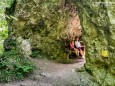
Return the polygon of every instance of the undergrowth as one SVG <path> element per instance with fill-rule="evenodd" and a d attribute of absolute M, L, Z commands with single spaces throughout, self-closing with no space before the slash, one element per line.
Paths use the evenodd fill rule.
<path fill-rule="evenodd" d="M 5 52 L 1 55 L 0 60 L 0 82 L 7 82 L 15 80 L 24 78 L 26 76 L 30 73 L 32 72 L 35 67 L 34 66 L 28 59 L 24 57 L 25 56 L 18 51 L 20 50 L 13 50 Z"/>
<path fill-rule="evenodd" d="M 12 49 L 8 51 L 4 51 L 3 53 L 0 57 L 0 82 L 8 82 L 16 80 L 22 79 L 27 76 L 29 76 L 27 75 L 33 72 L 31 71 L 33 71 L 35 67 L 31 62 L 31 61 L 24 57 L 24 54 L 21 52 L 23 52 L 20 48 L 16 47 L 17 48 L 12 48 Z"/>

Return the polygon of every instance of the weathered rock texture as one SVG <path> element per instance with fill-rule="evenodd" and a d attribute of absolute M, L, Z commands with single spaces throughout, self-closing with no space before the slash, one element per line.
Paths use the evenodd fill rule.
<path fill-rule="evenodd" d="M 87 62 L 86 67 L 91 74 L 96 77 L 97 80 L 104 86 L 114 86 L 115 84 L 115 80 L 114 82 L 115 76 L 115 65 L 114 63 L 115 59 L 114 55 L 115 57 L 115 30 L 114 25 L 115 27 L 115 20 L 114 22 L 115 16 L 114 17 L 115 11 L 114 12 L 115 7 L 115 3 L 113 2 L 111 2 L 115 0 L 108 1 L 110 0 L 94 0 L 96 1 L 88 0 L 78 0 L 76 3 L 77 6 L 79 11 L 79 15 L 82 22 L 82 26 L 84 30 L 84 40 L 86 47 L 86 54 Z M 110 56 L 109 54 L 109 59 L 105 60 L 106 59 L 101 59 L 101 52 L 105 47 L 108 51 L 109 49 Z"/>
<path fill-rule="evenodd" d="M 71 40 L 72 40 L 76 37 L 74 36 L 81 36 L 82 34 L 81 30 L 82 30 L 79 17 L 76 11 L 75 5 L 63 2 L 61 0 L 59 1 L 54 0 L 50 1 L 30 0 L 32 1 L 28 0 L 24 1 L 25 0 L 17 0 L 15 8 L 13 15 L 15 18 L 9 23 L 11 23 L 10 25 L 11 27 L 9 28 L 10 34 L 13 37 L 20 38 L 24 40 L 28 39 L 29 42 L 31 46 L 32 51 L 33 50 L 38 49 L 36 50 L 42 51 L 47 54 L 51 56 L 50 58 L 54 58 L 55 60 L 58 56 L 59 57 L 64 58 L 64 55 L 66 58 L 65 48 L 65 44 L 68 38 Z M 22 43 L 21 45 L 23 45 Z M 57 58 L 59 59 L 61 58 Z M 65 6 L 66 5 L 68 6 Z"/>
<path fill-rule="evenodd" d="M 89 0 L 41 0 L 17 0 L 15 8 L 13 15 L 15 18 L 10 21 L 9 26 L 9 36 L 17 38 L 21 37 L 24 40 L 28 40 L 31 46 L 31 50 L 32 50 L 36 49 L 45 53 L 49 55 L 51 57 L 49 58 L 58 59 L 62 59 L 67 56 L 66 55 L 65 50 L 65 46 L 66 42 L 71 35 L 74 39 L 75 35 L 80 36 L 83 34 L 82 31 L 82 27 L 84 31 L 84 33 L 83 38 L 86 48 L 86 54 L 87 62 L 86 67 L 87 71 L 91 73 L 99 82 L 101 84 L 105 86 L 114 86 L 115 82 L 115 66 L 114 62 L 115 60 L 114 56 L 115 48 L 115 27 L 114 29 L 115 23 L 115 15 L 114 17 L 115 11 L 114 12 L 115 7 L 114 3 L 108 4 L 108 0 L 93 0 L 95 1 Z M 104 48 L 108 48 L 106 49 L 109 50 L 110 54 L 109 59 L 105 60 L 101 59 L 101 52 Z M 80 22 L 81 20 L 81 24 L 80 26 Z"/>

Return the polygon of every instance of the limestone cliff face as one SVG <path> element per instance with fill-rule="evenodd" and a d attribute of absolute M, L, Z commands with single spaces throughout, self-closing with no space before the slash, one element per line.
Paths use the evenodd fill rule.
<path fill-rule="evenodd" d="M 69 36 L 73 37 L 73 39 L 76 35 L 79 36 L 83 35 L 83 38 L 86 48 L 86 57 L 87 61 L 86 68 L 97 80 L 105 86 L 105 85 L 110 86 L 114 86 L 115 82 L 114 80 L 115 72 L 115 66 L 114 62 L 115 60 L 114 56 L 115 48 L 115 27 L 114 29 L 115 23 L 115 15 L 114 17 L 115 10 L 114 12 L 115 7 L 115 3 L 113 4 L 111 3 L 107 4 L 109 0 L 96 0 L 92 2 L 92 0 L 62 0 L 32 0 L 15 0 L 17 1 L 13 15 L 14 17 L 10 23 L 9 22 L 9 26 L 10 36 L 23 41 L 19 43 L 25 43 L 24 41 L 28 42 L 29 50 L 31 51 L 36 50 L 41 51 L 50 56 L 49 57 L 49 58 L 58 59 L 56 60 L 62 59 L 66 57 L 65 48 L 66 41 L 67 41 Z M 110 55 L 108 60 L 104 61 L 101 57 L 101 51 L 105 48 L 109 51 Z M 84 33 L 85 34 L 81 33 L 83 28 Z M 25 44 L 20 44 L 25 46 L 27 45 Z M 100 2 L 95 2 L 98 1 Z"/>

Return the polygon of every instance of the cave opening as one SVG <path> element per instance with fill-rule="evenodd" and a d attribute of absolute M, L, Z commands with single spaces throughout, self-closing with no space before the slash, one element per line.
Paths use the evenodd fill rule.
<path fill-rule="evenodd" d="M 68 8 L 69 12 L 69 16 L 67 26 L 67 37 L 68 35 L 67 40 L 68 40 L 66 44 L 66 48 L 67 58 L 73 62 L 83 62 L 81 61 L 86 62 L 85 57 L 85 46 L 83 41 L 82 40 L 83 35 L 83 31 L 80 21 L 81 23 L 79 15 L 77 14 L 79 14 L 77 10 L 77 6 L 71 2 L 66 2 L 64 6 L 67 8 Z"/>

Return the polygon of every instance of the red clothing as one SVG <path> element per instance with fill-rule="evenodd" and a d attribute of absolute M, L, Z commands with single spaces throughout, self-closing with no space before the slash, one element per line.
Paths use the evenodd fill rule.
<path fill-rule="evenodd" d="M 73 41 L 71 44 L 70 42 L 70 49 L 74 49 L 75 44 L 74 43 Z"/>

